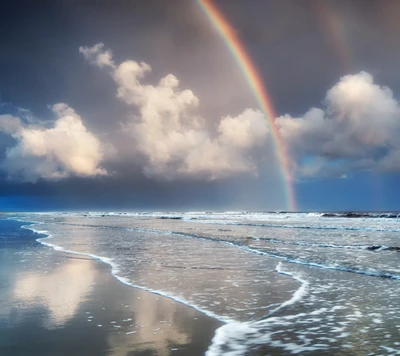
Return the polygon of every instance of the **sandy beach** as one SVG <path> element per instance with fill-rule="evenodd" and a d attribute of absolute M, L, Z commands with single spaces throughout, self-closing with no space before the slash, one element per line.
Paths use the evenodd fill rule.
<path fill-rule="evenodd" d="M 209 213 L 105 213 L 55 212 L 13 216 L 25 222 L 0 220 L 0 355 L 206 355 L 287 355 L 291 354 L 324 355 L 391 355 L 400 353 L 399 314 L 398 234 L 400 227 L 397 216 L 370 213 L 358 219 L 339 213 L 333 217 L 315 213 Z"/>
<path fill-rule="evenodd" d="M 167 298 L 125 285 L 112 276 L 110 267 L 104 263 L 82 256 L 55 251 L 32 240 L 36 236 L 28 230 L 15 230 L 20 223 L 3 221 L 1 225 L 7 224 L 10 231 L 23 234 L 22 238 L 7 242 L 2 240 L 0 251 L 0 355 L 110 355 L 114 356 L 131 355 L 203 355 L 211 342 L 215 330 L 221 323 L 189 307 Z"/>

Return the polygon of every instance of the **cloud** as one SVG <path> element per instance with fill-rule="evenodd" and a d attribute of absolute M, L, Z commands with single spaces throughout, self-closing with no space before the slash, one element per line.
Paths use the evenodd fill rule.
<path fill-rule="evenodd" d="M 51 128 L 35 124 L 33 119 L 9 115 L 0 115 L 0 131 L 13 137 L 17 145 L 8 149 L 1 168 L 7 172 L 10 178 L 34 181 L 40 178 L 51 179 L 61 179 L 73 176 L 88 177 L 108 174 L 102 166 L 105 160 L 112 166 L 118 159 L 117 170 L 126 171 L 139 167 L 147 177 L 170 180 L 185 178 L 201 180 L 215 180 L 241 174 L 257 174 L 260 159 L 269 159 L 267 147 L 272 144 L 271 132 L 263 115 L 259 110 L 246 109 L 238 115 L 227 115 L 214 122 L 201 116 L 199 112 L 200 100 L 191 89 L 181 89 L 179 78 L 169 73 L 153 84 L 146 83 L 146 78 L 152 71 L 150 64 L 128 60 L 116 65 L 111 51 L 99 43 L 92 47 L 80 47 L 79 51 L 89 63 L 107 71 L 116 85 L 116 96 L 129 110 L 126 118 L 113 118 L 120 123 L 120 130 L 107 133 L 115 145 L 107 146 L 85 127 L 80 116 L 66 104 L 56 104 L 52 108 L 57 117 Z M 389 88 L 376 84 L 369 73 L 361 72 L 343 77 L 326 93 L 322 108 L 311 108 L 302 117 L 293 117 L 288 114 L 276 118 L 275 122 L 287 151 L 294 175 L 298 177 L 327 176 L 345 177 L 355 172 L 368 170 L 400 171 L 400 105 Z"/>
<path fill-rule="evenodd" d="M 286 144 L 288 148 L 298 175 L 303 176 L 328 175 L 341 176 L 345 174 L 363 170 L 398 170 L 400 166 L 400 143 L 398 139 L 400 132 L 400 107 L 392 92 L 389 88 L 375 84 L 371 75 L 365 72 L 361 72 L 357 74 L 345 76 L 327 92 L 324 102 L 324 109 L 312 108 L 302 117 L 294 118 L 287 114 L 276 119 L 276 123 L 282 138 Z"/>
<path fill-rule="evenodd" d="M 0 115 L 0 131 L 1 131 L 7 134 L 11 134 L 11 135 L 17 132 L 21 127 L 21 120 L 17 117 L 7 114 L 5 115 Z"/>
<path fill-rule="evenodd" d="M 65 104 L 60 103 L 51 107 L 57 118 L 50 129 L 40 125 L 24 125 L 19 118 L 8 115 L 0 115 L 0 131 L 11 135 L 16 141 L 16 145 L 7 150 L 5 160 L 1 163 L 1 167 L 8 175 L 12 179 L 35 182 L 40 178 L 55 180 L 73 176 L 88 177 L 108 174 L 100 165 L 103 155 L 100 140 L 86 129 L 79 115 L 71 108 Z"/>
<path fill-rule="evenodd" d="M 115 64 L 112 58 L 112 52 L 109 50 L 104 50 L 104 43 L 99 43 L 92 47 L 80 47 L 79 52 L 83 54 L 84 58 L 92 64 L 97 66 L 101 68 L 108 67 L 115 68 Z"/>
<path fill-rule="evenodd" d="M 148 63 L 128 60 L 116 66 L 113 61 L 111 51 L 105 49 L 101 43 L 91 47 L 81 47 L 80 51 L 91 64 L 101 67 L 108 66 L 111 70 L 111 75 L 117 86 L 117 97 L 129 107 L 132 112 L 124 126 L 124 132 L 132 138 L 132 155 L 135 159 L 138 153 L 144 158 L 143 171 L 147 176 L 168 179 L 187 177 L 212 180 L 226 177 L 240 173 L 257 173 L 257 164 L 255 158 L 255 150 L 263 145 L 268 134 L 268 127 L 261 112 L 249 109 L 237 116 L 224 117 L 211 129 L 206 120 L 198 114 L 199 98 L 190 90 L 181 90 L 179 81 L 176 76 L 169 74 L 162 78 L 154 85 L 142 83 L 146 74 L 152 71 Z"/>

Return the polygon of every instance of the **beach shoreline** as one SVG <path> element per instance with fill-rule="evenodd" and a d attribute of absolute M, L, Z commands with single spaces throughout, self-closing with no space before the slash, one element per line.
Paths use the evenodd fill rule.
<path fill-rule="evenodd" d="M 398 281 L 394 278 L 398 263 L 398 252 L 390 248 L 398 245 L 399 220 L 372 216 L 368 219 L 326 218 L 319 214 L 291 213 L 200 213 L 89 213 L 71 213 L 21 214 L 22 223 L 9 222 L 19 227 L 10 235 L 5 249 L 11 253 L 1 252 L 0 274 L 4 277 L 1 283 L 10 294 L 7 301 L 15 301 L 14 310 L 3 311 L 6 333 L 0 334 L 0 346 L 9 346 L 14 335 L 30 335 L 30 343 L 50 344 L 56 339 L 53 335 L 48 341 L 44 336 L 63 330 L 63 335 L 53 347 L 58 347 L 56 356 L 65 339 L 78 340 L 75 349 L 65 354 L 76 354 L 76 350 L 85 350 L 82 355 L 204 355 L 282 355 L 306 353 L 314 355 L 383 354 L 381 350 L 399 350 Z M 37 225 L 30 226 L 36 233 L 19 226 L 37 220 Z M 82 345 L 81 333 L 86 340 L 97 339 L 94 345 Z M 17 244 L 20 236 L 30 236 L 23 246 Z M 53 248 L 45 248 L 35 240 L 49 235 L 40 242 Z M 22 320 L 27 330 L 15 330 Z M 42 335 L 32 337 L 33 330 L 43 330 Z M 11 355 L 19 354 L 13 349 L 2 347 Z M 371 250 L 369 246 L 381 246 L 385 248 Z M 95 352 L 86 347 L 98 347 Z"/>
<path fill-rule="evenodd" d="M 188 306 L 173 300 L 120 282 L 111 272 L 112 267 L 101 261 L 77 254 L 59 251 L 37 244 L 30 244 L 28 248 L 21 243 L 10 246 L 3 245 L 1 250 L 2 278 L 0 313 L 0 353 L 6 355 L 42 355 L 46 354 L 59 355 L 138 355 L 204 355 L 216 331 L 223 323 Z"/>

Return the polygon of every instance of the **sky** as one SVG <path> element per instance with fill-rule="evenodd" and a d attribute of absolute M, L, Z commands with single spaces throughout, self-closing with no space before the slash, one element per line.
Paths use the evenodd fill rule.
<path fill-rule="evenodd" d="M 113 0 L 45 0 L 38 2 L 18 0 L 1 3 L 0 9 L 0 211 L 89 210 L 258 210 L 266 211 L 400 210 L 400 73 L 398 69 L 400 53 L 400 3 L 396 0 L 305 0 L 300 2 L 295 0 Z"/>

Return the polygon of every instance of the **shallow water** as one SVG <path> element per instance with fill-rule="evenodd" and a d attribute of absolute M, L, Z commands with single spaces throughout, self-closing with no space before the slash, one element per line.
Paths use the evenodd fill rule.
<path fill-rule="evenodd" d="M 38 222 L 31 229 L 48 233 L 50 237 L 39 241 L 56 248 L 86 254 L 103 260 L 113 266 L 113 274 L 125 283 L 162 294 L 192 306 L 227 323 L 218 330 L 208 351 L 208 355 L 279 354 L 297 353 L 369 355 L 400 354 L 400 286 L 399 247 L 400 219 L 392 216 L 380 217 L 376 215 L 355 217 L 329 216 L 301 213 L 204 213 L 61 213 L 24 215 L 23 219 Z"/>
<path fill-rule="evenodd" d="M 118 356 L 135 355 L 203 355 L 211 341 L 215 329 L 223 324 L 187 306 L 148 292 L 122 284 L 111 275 L 109 266 L 86 256 L 79 256 L 55 251 L 36 242 L 37 235 L 26 229 L 20 229 L 21 224 L 13 221 L 0 220 L 0 355 L 11 356 L 75 355 L 79 356 L 96 355 Z"/>

